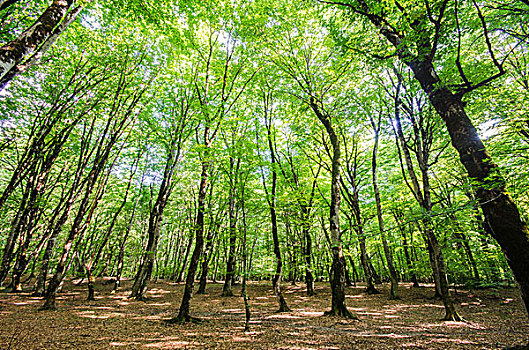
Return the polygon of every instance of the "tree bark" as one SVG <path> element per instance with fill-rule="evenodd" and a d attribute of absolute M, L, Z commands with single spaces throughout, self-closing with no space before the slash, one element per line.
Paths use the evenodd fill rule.
<path fill-rule="evenodd" d="M 303 224 L 303 236 L 305 239 L 305 249 L 304 253 L 305 263 L 305 274 L 306 292 L 308 296 L 312 296 L 315 294 L 314 289 L 314 277 L 312 273 L 313 268 L 312 265 L 312 238 L 310 232 L 309 214 L 304 216 L 305 218 Z"/>
<path fill-rule="evenodd" d="M 378 186 L 377 171 L 377 158 L 379 139 L 379 134 L 381 123 L 380 117 L 377 124 L 373 119 L 371 121 L 375 135 L 375 142 L 373 147 L 372 160 L 372 180 L 376 206 L 377 218 L 379 226 L 380 236 L 382 242 L 390 277 L 391 284 L 390 293 L 390 299 L 398 299 L 398 278 L 396 270 L 394 266 L 393 257 L 388 244 L 386 236 L 382 212 L 381 200 Z"/>
<path fill-rule="evenodd" d="M 52 38 L 54 34 L 58 36 L 61 31 L 56 32 L 55 29 L 60 28 L 59 24 L 66 19 L 68 13 L 75 0 L 54 0 L 51 4 L 33 24 L 16 38 L 0 48 L 0 89 L 1 91 L 10 80 L 4 78 L 9 75 L 11 79 L 19 72 L 13 70 L 28 56 L 39 50 L 39 48 Z M 75 19 L 75 15 L 72 19 L 66 21 L 71 23 Z M 51 43 L 57 39 L 54 37 L 51 41 Z M 65 26 L 62 31 L 66 28 Z"/>
<path fill-rule="evenodd" d="M 228 210 L 229 218 L 229 244 L 228 257 L 226 267 L 225 283 L 224 283 L 222 295 L 226 297 L 233 296 L 232 285 L 232 281 L 235 270 L 235 259 L 236 237 L 237 214 L 235 201 L 236 200 L 237 173 L 240 162 L 237 160 L 237 166 L 234 173 L 235 163 L 235 159 L 230 155 L 230 181 L 229 204 Z"/>
<path fill-rule="evenodd" d="M 410 189 L 421 208 L 425 211 L 426 215 L 422 218 L 423 230 L 422 228 L 423 237 L 427 245 L 431 265 L 436 286 L 436 290 L 440 295 L 443 301 L 445 308 L 445 320 L 452 320 L 457 321 L 461 319 L 455 308 L 453 300 L 449 290 L 445 264 L 441 248 L 431 226 L 430 220 L 428 216 L 432 210 L 432 205 L 428 169 L 428 154 L 426 146 L 417 152 L 418 161 L 422 176 L 422 190 L 414 170 L 408 144 L 406 143 L 402 127 L 400 116 L 400 104 L 399 89 L 397 89 L 397 94 L 395 100 L 395 119 L 397 142 L 400 144 L 410 179 L 412 183 Z M 417 139 L 415 143 L 420 144 L 424 141 Z M 398 157 L 402 157 L 400 151 Z"/>
<path fill-rule="evenodd" d="M 132 292 L 129 297 L 138 300 L 145 300 L 145 296 L 152 273 L 157 250 L 164 210 L 171 194 L 174 172 L 179 159 L 183 140 L 184 123 L 185 115 L 181 115 L 178 127 L 171 141 L 170 147 L 167 151 L 166 162 L 163 178 L 156 200 L 149 217 L 148 236 L 147 244 L 142 258 L 141 263 L 132 288 Z"/>
<path fill-rule="evenodd" d="M 357 318 L 347 308 L 345 304 L 345 271 L 343 251 L 339 221 L 340 211 L 340 170 L 341 154 L 339 141 L 331 122 L 330 116 L 322 110 L 313 97 L 310 98 L 310 106 L 324 127 L 330 139 L 332 147 L 331 188 L 331 199 L 329 217 L 331 240 L 332 264 L 331 269 L 330 282 L 332 294 L 331 306 L 331 310 L 326 312 L 326 315 L 337 316 L 343 316 L 349 318 Z"/>
<path fill-rule="evenodd" d="M 211 225 L 215 227 L 210 227 L 206 241 L 206 246 L 204 250 L 201 270 L 201 274 L 199 284 L 199 289 L 197 290 L 197 294 L 206 294 L 207 277 L 209 273 L 209 264 L 211 260 L 215 237 L 220 229 L 220 223 L 212 223 Z"/>
<path fill-rule="evenodd" d="M 401 239 L 404 250 L 406 265 L 409 273 L 410 279 L 413 284 L 412 286 L 416 288 L 420 287 L 417 279 L 411 257 L 409 252 L 409 248 L 406 235 L 406 231 L 403 226 L 402 218 L 403 214 L 395 210 L 393 213 L 398 226 L 401 233 Z"/>
<path fill-rule="evenodd" d="M 202 168 L 199 186 L 197 209 L 195 237 L 195 247 L 192 254 L 186 278 L 186 282 L 182 299 L 178 315 L 167 322 L 172 323 L 183 323 L 195 321 L 198 321 L 198 319 L 190 315 L 190 301 L 193 295 L 195 277 L 204 243 L 203 233 L 204 231 L 204 222 L 206 191 L 208 176 L 208 172 L 210 164 L 206 154 L 204 155 L 204 159 L 202 161 Z M 205 139 L 208 145 L 209 143 L 208 130 L 206 127 L 205 135 Z"/>
<path fill-rule="evenodd" d="M 267 138 L 269 150 L 271 158 L 271 163 L 272 185 L 268 201 L 270 213 L 272 229 L 272 234 L 274 249 L 274 253 L 276 260 L 276 269 L 272 279 L 272 285 L 274 292 L 278 298 L 279 308 L 278 312 L 289 312 L 291 311 L 287 304 L 281 291 L 282 266 L 283 264 L 281 255 L 277 224 L 276 203 L 277 173 L 275 167 L 277 163 L 272 139 L 271 126 L 271 119 L 268 115 L 265 115 L 267 126 Z M 265 106 L 269 106 L 268 105 L 265 101 Z"/>

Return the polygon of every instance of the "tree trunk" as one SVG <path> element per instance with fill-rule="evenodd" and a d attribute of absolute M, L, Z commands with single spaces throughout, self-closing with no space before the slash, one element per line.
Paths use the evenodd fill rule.
<path fill-rule="evenodd" d="M 360 256 L 361 264 L 364 272 L 365 280 L 367 286 L 365 292 L 368 294 L 379 294 L 380 292 L 375 288 L 374 281 L 374 277 L 373 272 L 370 266 L 371 265 L 367 251 L 366 247 L 365 238 L 362 228 L 359 228 L 359 232 L 358 237 L 359 235 Z"/>
<path fill-rule="evenodd" d="M 23 209 L 25 207 L 25 203 L 27 199 L 26 196 L 23 196 L 20 206 L 20 208 L 12 222 L 8 237 L 4 248 L 2 257 L 2 261 L 0 265 L 0 286 L 2 286 L 5 280 L 9 273 L 14 255 L 14 249 L 20 233 L 19 229 L 20 227 L 20 223 L 22 219 Z"/>
<path fill-rule="evenodd" d="M 185 272 L 187 266 L 187 262 L 189 258 L 193 242 L 193 236 L 189 237 L 183 261 L 178 274 L 177 275 L 174 282 L 178 283 L 182 282 L 184 280 Z"/>
<path fill-rule="evenodd" d="M 405 229 L 400 225 L 403 225 L 402 220 L 402 215 L 395 211 L 393 214 L 398 225 L 399 229 L 401 233 L 401 239 L 404 250 L 406 264 L 409 272 L 410 279 L 413 284 L 412 286 L 416 288 L 420 287 L 414 270 L 414 266 L 411 259 L 409 251 Z"/>
<path fill-rule="evenodd" d="M 197 290 L 197 294 L 206 294 L 207 277 L 209 273 L 209 264 L 212 258 L 211 254 L 212 250 L 213 252 L 214 240 L 217 234 L 220 229 L 220 223 L 212 223 L 212 225 L 217 227 L 210 227 L 206 242 L 206 246 L 204 250 L 202 263 L 200 280 L 199 285 L 199 289 Z"/>
<path fill-rule="evenodd" d="M 305 250 L 304 254 L 305 262 L 305 273 L 306 291 L 308 296 L 314 296 L 314 278 L 312 272 L 312 238 L 310 232 L 310 225 L 308 221 L 308 217 L 306 215 L 303 225 L 303 236 L 305 239 Z"/>
<path fill-rule="evenodd" d="M 145 295 L 147 291 L 149 282 L 152 274 L 157 251 L 164 210 L 171 194 L 172 184 L 174 172 L 180 156 L 182 141 L 182 134 L 184 126 L 183 120 L 184 116 L 181 116 L 181 121 L 178 126 L 177 131 L 173 137 L 169 149 L 167 150 L 166 161 L 162 182 L 154 205 L 150 214 L 148 230 L 148 239 L 138 272 L 136 276 L 130 297 L 139 300 L 145 300 Z"/>
<path fill-rule="evenodd" d="M 392 252 L 391 252 L 387 241 L 384 224 L 382 213 L 382 208 L 380 195 L 378 186 L 377 173 L 377 158 L 379 139 L 379 134 L 381 123 L 381 119 L 380 117 L 377 124 L 373 119 L 371 121 L 375 135 L 375 142 L 373 147 L 372 160 L 372 180 L 375 197 L 377 218 L 379 226 L 380 236 L 382 242 L 388 268 L 391 282 L 390 295 L 390 299 L 398 299 L 398 277 L 394 265 Z"/>
<path fill-rule="evenodd" d="M 348 259 L 352 269 L 352 278 L 353 286 L 357 287 L 356 286 L 358 278 L 356 270 L 356 267 L 353 258 L 350 256 L 348 256 Z"/>
<path fill-rule="evenodd" d="M 58 35 L 60 32 L 55 33 L 55 30 L 62 21 L 66 20 L 71 23 L 75 17 L 72 19 L 67 19 L 68 10 L 71 8 L 74 2 L 73 0 L 53 0 L 52 4 L 47 8 L 31 27 L 30 27 L 13 40 L 0 48 L 0 79 L 1 83 L 0 88 L 1 91 L 10 80 L 3 78 L 9 76 L 13 77 L 17 74 L 12 70 L 17 68 L 27 56 L 39 51 L 39 47 L 45 44 L 51 37 L 51 43 L 57 39 L 52 38 L 54 34 Z"/>
<path fill-rule="evenodd" d="M 154 262 L 156 258 L 156 252 L 159 239 L 163 208 L 161 214 L 157 205 L 156 204 L 150 215 L 148 233 L 148 239 L 144 254 L 132 288 L 132 292 L 129 298 L 134 298 L 141 301 L 145 300 L 145 296 L 152 273 L 153 272 Z"/>
<path fill-rule="evenodd" d="M 237 184 L 236 179 L 237 173 L 230 170 L 230 174 L 234 179 L 230 180 L 229 207 L 228 209 L 229 213 L 229 246 L 225 280 L 222 295 L 226 297 L 233 296 L 232 285 L 232 281 L 235 270 L 235 259 L 236 237 L 236 226 L 237 222 L 236 207 L 235 200 L 236 202 L 236 186 Z M 231 155 L 230 158 L 230 169 L 233 170 L 235 161 Z M 239 162 L 237 162 L 237 167 L 238 169 Z"/>
<path fill-rule="evenodd" d="M 277 173 L 275 167 L 277 163 L 274 148 L 272 137 L 272 131 L 271 118 L 268 114 L 268 110 L 265 108 L 266 112 L 265 119 L 267 131 L 267 141 L 271 159 L 271 164 L 272 184 L 270 193 L 269 194 L 263 177 L 263 184 L 265 187 L 265 191 L 268 197 L 268 201 L 272 227 L 272 234 L 274 249 L 274 253 L 276 261 L 276 267 L 275 272 L 272 278 L 272 285 L 274 292 L 278 298 L 279 308 L 278 312 L 289 312 L 291 311 L 287 304 L 281 291 L 282 268 L 283 264 L 280 249 L 280 244 L 278 234 L 276 206 Z M 268 100 L 265 100 L 266 107 L 268 107 Z"/>
<path fill-rule="evenodd" d="M 192 321 L 197 321 L 198 319 L 190 315 L 190 300 L 192 299 L 196 272 L 199 264 L 200 257 L 203 247 L 204 241 L 203 237 L 204 227 L 204 223 L 206 191 L 208 176 L 209 164 L 209 160 L 205 159 L 202 162 L 202 170 L 200 180 L 197 205 L 197 209 L 195 237 L 195 246 L 189 264 L 183 296 L 178 315 L 167 322 L 172 323 L 184 323 Z M 205 140 L 208 140 L 208 130 L 206 127 L 205 136 Z M 207 159 L 207 154 L 203 156 Z"/>
<path fill-rule="evenodd" d="M 345 304 L 345 269 L 343 255 L 343 248 L 339 223 L 340 209 L 340 169 L 341 155 L 339 141 L 331 122 L 330 116 L 322 110 L 312 96 L 310 102 L 310 106 L 318 118 L 325 128 L 331 142 L 332 148 L 331 190 L 331 199 L 329 217 L 331 240 L 332 264 L 331 269 L 330 282 L 332 294 L 331 306 L 331 310 L 326 312 L 327 315 L 343 316 L 349 318 L 357 318 L 347 308 Z"/>
<path fill-rule="evenodd" d="M 395 118 L 397 142 L 400 144 L 410 179 L 412 183 L 411 189 L 414 196 L 420 206 L 424 211 L 426 215 L 422 219 L 423 228 L 422 232 L 428 249 L 430 261 L 436 285 L 436 290 L 440 295 L 443 301 L 445 308 L 445 320 L 452 320 L 457 321 L 461 319 L 455 308 L 454 303 L 449 290 L 443 254 L 435 234 L 431 228 L 430 220 L 428 216 L 432 210 L 432 205 L 428 169 L 429 168 L 426 148 L 417 154 L 418 161 L 422 177 L 422 190 L 414 170 L 408 144 L 406 143 L 402 127 L 400 116 L 400 104 L 399 89 L 397 89 L 397 94 L 395 100 Z M 416 140 L 417 144 L 424 140 Z M 398 157 L 402 157 L 400 151 Z"/>

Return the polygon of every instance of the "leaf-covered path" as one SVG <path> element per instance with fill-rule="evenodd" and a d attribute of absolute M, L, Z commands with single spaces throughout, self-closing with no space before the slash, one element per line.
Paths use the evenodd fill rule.
<path fill-rule="evenodd" d="M 151 285 L 147 303 L 127 299 L 129 292 L 127 288 L 116 294 L 110 294 L 111 285 L 97 284 L 98 292 L 95 302 L 86 302 L 86 286 L 74 284 L 68 281 L 58 299 L 58 311 L 38 311 L 42 301 L 27 294 L 0 294 L 0 343 L 3 349 L 180 349 L 396 349 L 495 349 L 529 342 L 529 329 L 517 290 L 513 288 L 499 290 L 457 291 L 458 307 L 467 322 L 442 322 L 443 308 L 441 302 L 430 298 L 434 293 L 431 287 L 415 289 L 402 288 L 400 300 L 388 301 L 387 286 L 382 287 L 383 293 L 378 295 L 364 295 L 362 286 L 348 288 L 348 307 L 360 317 L 361 321 L 346 320 L 323 316 L 323 312 L 329 307 L 330 292 L 327 284 L 317 283 L 315 297 L 305 297 L 303 285 L 285 287 L 285 295 L 293 312 L 276 314 L 277 304 L 269 282 L 251 283 L 248 289 L 252 314 L 249 332 L 244 332 L 244 307 L 241 297 L 221 298 L 222 284 L 209 284 L 207 295 L 198 295 L 193 299 L 192 314 L 205 320 L 201 324 L 166 325 L 163 320 L 174 316 L 180 300 L 183 285 L 160 281 Z M 131 287 L 127 281 L 123 287 Z"/>

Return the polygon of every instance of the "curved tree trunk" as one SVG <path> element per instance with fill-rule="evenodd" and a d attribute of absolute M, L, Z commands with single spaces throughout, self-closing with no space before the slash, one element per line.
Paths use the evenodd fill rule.
<path fill-rule="evenodd" d="M 349 318 L 357 318 L 347 308 L 345 304 L 345 271 L 343 251 L 339 221 L 340 211 L 340 169 L 341 155 L 339 141 L 334 129 L 331 124 L 330 116 L 324 113 L 312 96 L 309 104 L 325 128 L 332 145 L 331 197 L 329 218 L 331 238 L 332 263 L 330 280 L 332 295 L 331 306 L 331 310 L 326 312 L 327 315 L 332 315 L 343 316 Z"/>
<path fill-rule="evenodd" d="M 166 154 L 166 162 L 161 185 L 157 195 L 156 200 L 149 217 L 148 236 L 147 244 L 132 288 L 132 292 L 129 298 L 134 298 L 137 300 L 145 300 L 145 296 L 148 288 L 148 284 L 151 278 L 156 257 L 162 221 L 163 221 L 163 213 L 172 191 L 172 183 L 175 170 L 179 160 L 183 142 L 186 136 L 184 130 L 187 122 L 186 117 L 186 106 L 183 102 L 182 109 L 182 114 L 178 115 L 177 126 Z"/>
<path fill-rule="evenodd" d="M 275 272 L 272 278 L 272 285 L 274 292 L 278 298 L 279 308 L 278 312 L 287 312 L 291 311 L 287 304 L 281 291 L 281 287 L 282 269 L 283 263 L 280 248 L 280 244 L 278 234 L 276 204 L 277 174 L 275 167 L 277 163 L 272 136 L 272 118 L 269 114 L 269 109 L 271 105 L 271 94 L 264 95 L 265 116 L 265 120 L 267 131 L 267 142 L 270 154 L 271 163 L 272 186 L 269 194 L 263 177 L 263 183 L 268 202 L 271 220 L 271 225 L 275 259 L 276 259 L 276 267 Z"/>
<path fill-rule="evenodd" d="M 170 323 L 184 323 L 198 320 L 190 315 L 190 300 L 192 299 L 196 272 L 199 264 L 200 257 L 204 243 L 203 233 L 204 229 L 204 219 L 206 199 L 206 190 L 208 177 L 209 163 L 207 160 L 203 160 L 198 194 L 196 223 L 195 238 L 195 247 L 192 254 L 186 278 L 186 282 L 182 299 L 178 315 L 167 322 Z M 207 140 L 207 128 L 205 140 Z"/>

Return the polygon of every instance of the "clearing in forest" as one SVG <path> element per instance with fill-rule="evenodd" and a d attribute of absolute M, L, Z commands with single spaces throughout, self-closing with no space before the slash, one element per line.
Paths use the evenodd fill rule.
<path fill-rule="evenodd" d="M 401 300 L 388 300 L 388 285 L 379 286 L 383 294 L 367 295 L 362 292 L 365 286 L 347 287 L 347 306 L 360 317 L 360 321 L 322 316 L 330 304 L 330 290 L 327 283 L 316 283 L 315 297 L 306 297 L 303 284 L 284 286 L 284 294 L 293 312 L 277 313 L 277 302 L 269 282 L 250 282 L 247 287 L 252 315 L 249 332 L 244 332 L 244 305 L 241 297 L 221 297 L 222 284 L 212 283 L 208 285 L 207 294 L 194 296 L 191 313 L 203 319 L 201 324 L 167 325 L 163 321 L 176 315 L 184 285 L 163 281 L 152 283 L 145 303 L 129 299 L 131 282 L 125 281 L 122 290 L 115 294 L 110 293 L 112 285 L 98 279 L 96 301 L 86 302 L 86 285 L 67 280 L 63 292 L 58 295 L 58 311 L 38 311 L 43 302 L 27 293 L 13 294 L 0 292 L 0 343 L 2 349 L 317 349 L 497 349 L 529 342 L 529 329 L 518 290 L 514 288 L 478 290 L 472 291 L 458 289 L 455 295 L 459 309 L 466 322 L 441 322 L 444 313 L 442 303 L 432 298 L 433 286 L 412 289 L 408 284 L 401 286 Z M 241 289 L 238 284 L 234 290 L 237 296 Z"/>

